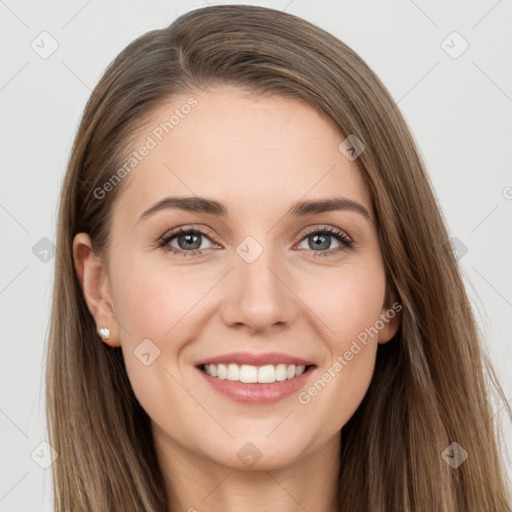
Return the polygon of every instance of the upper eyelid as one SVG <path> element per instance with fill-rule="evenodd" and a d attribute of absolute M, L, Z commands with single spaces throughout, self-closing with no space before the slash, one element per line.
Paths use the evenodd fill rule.
<path fill-rule="evenodd" d="M 212 237 L 213 231 L 207 228 L 191 226 L 180 226 L 166 232 L 161 238 L 162 240 L 168 238 L 173 238 L 183 233 L 196 232 L 203 236 L 208 237 L 213 243 Z"/>

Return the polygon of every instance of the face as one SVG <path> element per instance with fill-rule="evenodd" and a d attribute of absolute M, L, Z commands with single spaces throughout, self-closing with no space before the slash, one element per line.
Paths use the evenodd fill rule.
<path fill-rule="evenodd" d="M 155 111 L 133 147 L 153 146 L 124 179 L 122 194 L 115 203 L 108 260 L 77 263 L 79 273 L 97 293 L 96 300 L 87 299 L 99 327 L 111 328 L 110 345 L 121 346 L 129 378 L 136 396 L 152 420 L 153 431 L 160 447 L 230 467 L 249 467 L 258 458 L 257 469 L 270 469 L 298 462 L 338 439 L 339 431 L 356 410 L 367 391 L 372 375 L 378 342 L 386 342 L 396 333 L 398 317 L 386 292 L 386 281 L 371 200 L 356 161 L 351 161 L 337 148 L 344 138 L 312 108 L 292 99 L 249 95 L 233 88 L 219 87 L 175 98 Z M 296 208 L 298 203 L 341 200 L 327 208 Z M 181 113 L 169 132 L 156 129 L 178 109 Z M 80 260 L 80 246 L 88 243 L 83 233 L 75 239 L 75 259 Z M 192 108 L 181 108 L 192 95 L 197 103 Z M 189 200 L 162 204 L 169 197 Z"/>

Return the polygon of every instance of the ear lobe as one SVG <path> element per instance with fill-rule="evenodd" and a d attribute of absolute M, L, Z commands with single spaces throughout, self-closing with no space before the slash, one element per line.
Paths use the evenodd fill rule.
<path fill-rule="evenodd" d="M 75 269 L 88 309 L 95 320 L 97 333 L 101 328 L 106 328 L 110 329 L 111 334 L 108 340 L 103 337 L 103 341 L 107 344 L 114 347 L 120 346 L 119 335 L 112 300 L 110 294 L 109 279 L 103 261 L 95 253 L 88 233 L 79 233 L 74 237 L 73 244 L 73 253 Z"/>
<path fill-rule="evenodd" d="M 398 302 L 396 301 L 393 295 L 387 292 L 385 302 L 380 314 L 379 319 L 384 325 L 379 331 L 379 335 L 378 339 L 380 344 L 386 343 L 394 337 L 400 324 L 400 312 L 403 306 Z"/>

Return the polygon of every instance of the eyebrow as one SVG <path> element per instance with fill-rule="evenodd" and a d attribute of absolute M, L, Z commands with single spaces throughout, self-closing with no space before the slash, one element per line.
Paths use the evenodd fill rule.
<path fill-rule="evenodd" d="M 196 197 L 167 197 L 159 201 L 142 213 L 138 221 L 146 219 L 157 212 L 167 209 L 178 209 L 192 212 L 208 214 L 225 218 L 228 214 L 227 208 L 220 202 L 202 197 L 194 196 Z M 284 216 L 298 217 L 323 213 L 331 211 L 352 211 L 360 214 L 369 221 L 370 215 L 368 210 L 361 204 L 347 198 L 332 198 L 328 199 L 301 201 L 294 204 Z"/>

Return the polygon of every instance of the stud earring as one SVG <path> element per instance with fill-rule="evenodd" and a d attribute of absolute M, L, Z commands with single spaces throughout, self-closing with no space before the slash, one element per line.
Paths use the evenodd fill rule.
<path fill-rule="evenodd" d="M 102 328 L 100 329 L 99 329 L 98 333 L 101 337 L 103 341 L 109 340 L 111 332 L 110 329 L 106 328 Z"/>

